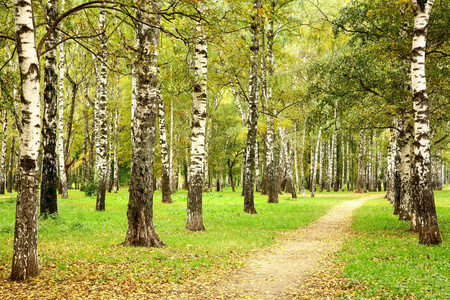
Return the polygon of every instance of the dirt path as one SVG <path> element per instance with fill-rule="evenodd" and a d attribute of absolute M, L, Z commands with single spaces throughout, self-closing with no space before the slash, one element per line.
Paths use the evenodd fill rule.
<path fill-rule="evenodd" d="M 325 215 L 307 227 L 285 234 L 281 238 L 279 243 L 265 251 L 254 256 L 243 269 L 240 269 L 238 274 L 231 276 L 228 281 L 222 281 L 216 288 L 216 293 L 222 294 L 224 299 L 293 299 L 296 292 L 302 289 L 311 273 L 315 270 L 318 262 L 323 261 L 326 256 L 338 250 L 349 233 L 351 218 L 354 209 L 358 208 L 367 200 L 379 197 L 379 194 L 355 200 L 346 201 L 339 205 L 334 207 Z"/>

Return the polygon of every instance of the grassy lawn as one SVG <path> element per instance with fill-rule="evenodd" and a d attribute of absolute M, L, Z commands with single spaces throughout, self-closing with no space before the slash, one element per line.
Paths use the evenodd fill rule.
<path fill-rule="evenodd" d="M 95 198 L 84 197 L 83 193 L 71 189 L 69 199 L 58 200 L 60 216 L 39 220 L 39 238 L 38 247 L 41 275 L 24 283 L 14 283 L 7 281 L 10 271 L 13 246 L 15 198 L 0 198 L 0 298 L 6 299 L 14 293 L 18 297 L 28 295 L 34 295 L 45 292 L 58 298 L 68 293 L 72 296 L 86 297 L 73 293 L 91 291 L 97 287 L 116 285 L 124 289 L 138 289 L 141 284 L 151 288 L 153 293 L 162 293 L 156 290 L 165 285 L 183 284 L 206 274 L 213 277 L 241 264 L 243 259 L 253 250 L 273 244 L 278 233 L 307 225 L 325 213 L 333 206 L 345 200 L 362 197 L 351 193 L 321 194 L 314 198 L 300 198 L 293 200 L 286 195 L 280 196 L 280 204 L 269 204 L 265 202 L 267 197 L 255 196 L 255 204 L 258 215 L 243 214 L 243 199 L 239 191 L 235 193 L 230 191 L 203 194 L 205 231 L 193 233 L 185 230 L 186 210 L 186 191 L 180 191 L 173 196 L 174 204 L 162 204 L 159 190 L 155 195 L 154 211 L 156 230 L 162 239 L 168 246 L 161 249 L 126 247 L 119 246 L 125 237 L 127 226 L 126 214 L 128 197 L 128 190 L 120 190 L 118 194 L 107 194 L 106 212 L 95 212 Z"/>
<path fill-rule="evenodd" d="M 424 246 L 418 244 L 418 235 L 409 231 L 409 222 L 400 222 L 397 217 L 392 215 L 393 208 L 386 200 L 382 198 L 366 202 L 355 214 L 352 226 L 357 234 L 350 242 L 346 243 L 339 255 L 339 261 L 345 265 L 344 276 L 348 279 L 349 285 L 355 288 L 354 298 L 359 299 L 450 299 L 450 189 L 435 192 L 435 198 L 440 229 L 443 242 L 442 246 Z"/>

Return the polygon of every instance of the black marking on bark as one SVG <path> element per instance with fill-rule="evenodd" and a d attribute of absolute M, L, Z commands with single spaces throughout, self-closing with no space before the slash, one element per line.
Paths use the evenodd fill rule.
<path fill-rule="evenodd" d="M 35 169 L 36 167 L 36 161 L 33 159 L 27 156 L 26 156 L 22 158 L 21 159 L 21 167 L 22 167 L 24 171 L 28 172 Z"/>

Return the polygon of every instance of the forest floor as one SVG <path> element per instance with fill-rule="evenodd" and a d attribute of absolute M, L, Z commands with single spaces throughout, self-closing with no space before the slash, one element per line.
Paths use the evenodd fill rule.
<path fill-rule="evenodd" d="M 339 299 L 351 294 L 356 287 L 341 277 L 343 266 L 338 265 L 333 256 L 351 234 L 351 218 L 354 210 L 359 207 L 367 200 L 380 197 L 380 193 L 355 200 L 344 200 L 308 226 L 279 233 L 273 246 L 255 248 L 248 253 L 234 258 L 236 264 L 213 265 L 179 282 L 168 280 L 151 282 L 158 270 L 163 270 L 166 266 L 162 260 L 176 255 L 171 248 L 158 250 L 132 249 L 111 245 L 100 254 L 106 256 L 101 260 L 95 258 L 94 263 L 89 262 L 90 256 L 85 256 L 72 239 L 71 245 L 63 239 L 66 249 L 68 257 L 63 257 L 64 262 L 52 261 L 52 246 L 47 254 L 43 246 L 40 253 L 42 263 L 40 276 L 21 283 L 8 281 L 9 264 L 0 265 L 0 299 L 187 299 L 191 300 L 222 299 Z M 44 236 L 46 224 L 51 230 L 66 226 L 73 231 L 72 227 L 66 224 L 71 218 L 57 219 L 55 224 L 41 223 Z M 319 207 L 307 206 L 297 217 L 304 218 Z M 187 235 L 189 239 L 208 237 L 218 230 L 212 230 L 210 234 Z M 158 258 L 157 268 L 152 269 L 152 265 L 141 261 L 143 259 L 151 261 Z M 326 194 L 326 198 L 349 197 L 345 194 Z M 120 261 L 115 257 L 121 253 L 133 261 Z M 113 201 L 110 215 L 103 216 L 113 218 L 115 213 L 122 215 L 121 211 L 114 212 Z M 289 207 L 297 202 L 283 201 L 283 206 Z M 76 209 L 78 213 L 90 220 L 91 216 Z M 248 218 L 252 221 L 263 222 L 273 220 Z M 178 208 L 176 206 L 164 207 L 165 210 Z M 253 227 L 242 227 L 249 231 Z M 106 258 L 112 255 L 110 263 Z M 98 220 L 99 215 L 92 213 Z M 299 220 L 290 220 L 291 224 Z M 77 201 L 80 206 L 84 201 Z M 185 203 L 179 202 L 180 208 Z M 185 259 L 193 259 L 190 255 Z M 57 244 L 62 241 L 52 241 Z M 234 217 L 228 214 L 227 218 Z M 4 202 L 9 205 L 14 203 Z"/>
<path fill-rule="evenodd" d="M 334 207 L 325 215 L 308 226 L 300 229 L 282 234 L 274 246 L 261 250 L 250 256 L 244 266 L 215 284 L 204 284 L 201 291 L 196 291 L 195 299 L 338 299 L 351 292 L 351 286 L 340 275 L 342 267 L 333 262 L 331 257 L 351 234 L 351 217 L 354 210 L 362 205 L 365 201 L 379 197 L 381 195 L 374 195 L 359 199 L 346 201 Z M 186 299 L 194 299 L 190 292 L 182 298 Z"/>

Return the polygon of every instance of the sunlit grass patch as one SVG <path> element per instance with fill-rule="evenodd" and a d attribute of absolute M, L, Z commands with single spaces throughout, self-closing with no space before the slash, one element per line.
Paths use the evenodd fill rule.
<path fill-rule="evenodd" d="M 359 299 L 450 299 L 450 250 L 449 246 L 450 218 L 450 191 L 435 191 L 435 197 L 439 223 L 443 241 L 442 246 L 424 246 L 418 244 L 418 235 L 409 231 L 409 222 L 399 221 L 397 216 L 392 215 L 393 210 L 392 205 L 382 198 L 369 201 L 354 214 L 353 227 L 357 235 L 345 245 L 339 256 L 340 261 L 346 265 L 344 273 L 351 285 L 358 286 L 353 297 Z"/>

